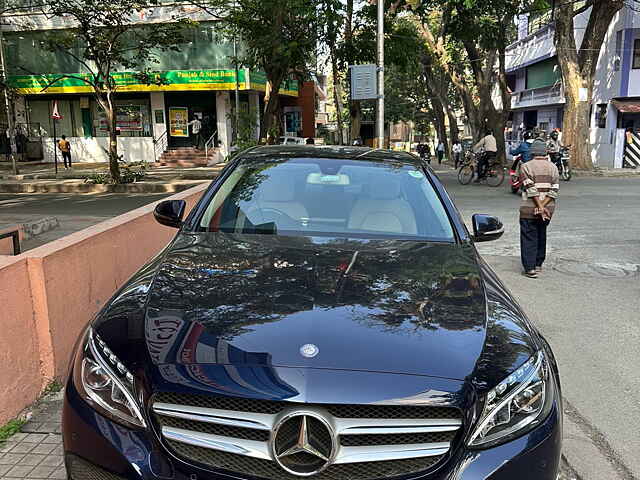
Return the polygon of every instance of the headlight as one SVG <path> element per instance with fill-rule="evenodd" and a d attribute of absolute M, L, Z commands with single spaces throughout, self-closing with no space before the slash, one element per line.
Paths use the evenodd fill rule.
<path fill-rule="evenodd" d="M 470 447 L 477 447 L 484 448 L 508 441 L 529 431 L 545 419 L 551 409 L 554 393 L 554 382 L 547 361 L 541 351 L 528 360 L 524 365 L 487 393 L 484 403 L 483 411 L 472 434 L 467 442 Z"/>
<path fill-rule="evenodd" d="M 132 374 L 107 346 L 105 342 L 90 328 L 83 347 L 76 357 L 74 367 L 74 385 L 84 400 L 99 412 L 116 422 L 133 427 L 147 427 L 139 406 L 135 397 L 134 378 Z"/>

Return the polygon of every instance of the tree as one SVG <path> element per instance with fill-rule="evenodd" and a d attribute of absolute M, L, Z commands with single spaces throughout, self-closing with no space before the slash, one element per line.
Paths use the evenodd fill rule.
<path fill-rule="evenodd" d="M 565 99 L 563 126 L 563 142 L 573 146 L 572 159 L 576 167 L 589 169 L 593 168 L 589 150 L 590 116 L 589 114 L 596 70 L 601 49 L 610 24 L 614 16 L 624 6 L 624 0 L 588 0 L 584 6 L 577 8 L 575 2 L 560 2 L 555 11 L 555 37 L 558 59 L 563 78 Z M 574 16 L 589 11 L 589 19 L 584 34 L 584 38 L 578 50 L 574 32 Z"/>
<path fill-rule="evenodd" d="M 121 181 L 117 140 L 117 111 L 115 101 L 118 85 L 116 77 L 124 72 L 129 72 L 141 83 L 163 83 L 159 75 L 149 67 L 159 62 L 157 54 L 164 51 L 179 51 L 180 44 L 184 42 L 183 29 L 192 23 L 185 19 L 166 24 L 150 23 L 141 26 L 135 13 L 160 4 L 159 0 L 142 1 L 134 0 L 111 0 L 107 2 L 99 0 L 50 0 L 41 12 L 48 18 L 65 17 L 73 25 L 69 29 L 51 33 L 46 36 L 45 48 L 66 54 L 76 62 L 82 73 L 57 75 L 46 84 L 45 89 L 52 87 L 65 79 L 75 79 L 91 87 L 95 100 L 105 114 L 109 140 L 108 154 L 112 181 L 117 183 Z"/>
<path fill-rule="evenodd" d="M 279 92 L 284 81 L 291 75 L 305 76 L 314 62 L 318 36 L 321 30 L 318 2 L 310 2 L 306 0 L 203 0 L 202 7 L 227 24 L 227 35 L 241 37 L 246 51 L 241 61 L 245 66 L 261 68 L 265 73 L 267 82 L 265 96 L 264 119 L 261 125 L 261 138 L 272 140 L 277 137 L 280 130 L 279 111 L 280 111 Z"/>

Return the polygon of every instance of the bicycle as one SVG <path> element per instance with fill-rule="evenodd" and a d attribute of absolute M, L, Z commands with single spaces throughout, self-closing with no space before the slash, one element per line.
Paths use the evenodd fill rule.
<path fill-rule="evenodd" d="M 465 153 L 463 163 L 458 172 L 458 180 L 461 185 L 468 185 L 473 179 L 477 168 L 477 159 L 478 155 L 470 150 Z M 503 183 L 505 175 L 503 166 L 501 161 L 496 158 L 487 165 L 487 167 L 483 179 L 489 187 L 498 187 Z"/>

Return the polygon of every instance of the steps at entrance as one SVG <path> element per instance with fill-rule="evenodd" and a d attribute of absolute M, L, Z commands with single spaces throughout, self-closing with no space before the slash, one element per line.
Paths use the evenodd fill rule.
<path fill-rule="evenodd" d="M 193 147 L 174 147 L 164 152 L 154 166 L 188 167 L 207 166 L 208 161 L 217 153 L 214 151 L 210 151 L 210 156 L 208 159 L 204 150 L 199 150 Z"/>

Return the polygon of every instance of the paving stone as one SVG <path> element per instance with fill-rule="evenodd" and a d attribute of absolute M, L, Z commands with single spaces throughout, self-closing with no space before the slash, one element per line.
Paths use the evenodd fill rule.
<path fill-rule="evenodd" d="M 10 453 L 18 454 L 23 453 L 25 454 L 28 453 L 34 448 L 35 444 L 23 442 L 16 444 L 10 451 Z"/>
<path fill-rule="evenodd" d="M 47 437 L 41 442 L 44 443 L 48 443 L 61 444 L 62 440 L 62 436 L 60 434 L 50 433 L 49 433 Z"/>
<path fill-rule="evenodd" d="M 39 443 L 43 441 L 48 435 L 47 434 L 37 433 L 29 433 L 25 439 L 23 440 L 24 442 L 35 443 Z"/>
<path fill-rule="evenodd" d="M 46 455 L 40 464 L 40 465 L 44 466 L 57 467 L 63 464 L 63 457 L 59 455 Z"/>
<path fill-rule="evenodd" d="M 21 460 L 19 464 L 21 465 L 36 466 L 40 464 L 46 457 L 45 455 L 33 454 L 35 453 L 29 453 Z"/>
<path fill-rule="evenodd" d="M 14 465 L 18 464 L 21 459 L 26 455 L 22 454 L 19 454 L 7 453 L 0 457 L 0 465 Z"/>
<path fill-rule="evenodd" d="M 44 478 L 49 478 L 51 474 L 55 471 L 55 467 L 43 466 L 39 466 L 35 468 L 29 473 L 29 478 L 39 479 Z"/>
<path fill-rule="evenodd" d="M 41 443 L 36 446 L 32 451 L 32 453 L 45 454 L 49 454 L 56 448 L 56 444 L 49 444 Z"/>
<path fill-rule="evenodd" d="M 6 472 L 12 468 L 10 465 L 0 465 L 0 477 L 4 475 Z"/>
<path fill-rule="evenodd" d="M 56 447 L 52 452 L 49 452 L 54 455 L 62 455 L 64 454 L 63 445 L 61 444 L 57 446 Z"/>
<path fill-rule="evenodd" d="M 49 478 L 54 479 L 66 480 L 67 478 L 66 469 L 62 466 L 55 470 Z"/>
<path fill-rule="evenodd" d="M 31 478 L 28 476 L 34 467 L 32 466 L 28 466 L 16 465 L 9 470 L 5 475 L 8 478 Z"/>
<path fill-rule="evenodd" d="M 0 444 L 0 454 L 5 453 L 7 453 L 20 442 L 14 441 L 12 436 L 11 439 L 8 441 L 4 443 Z"/>

